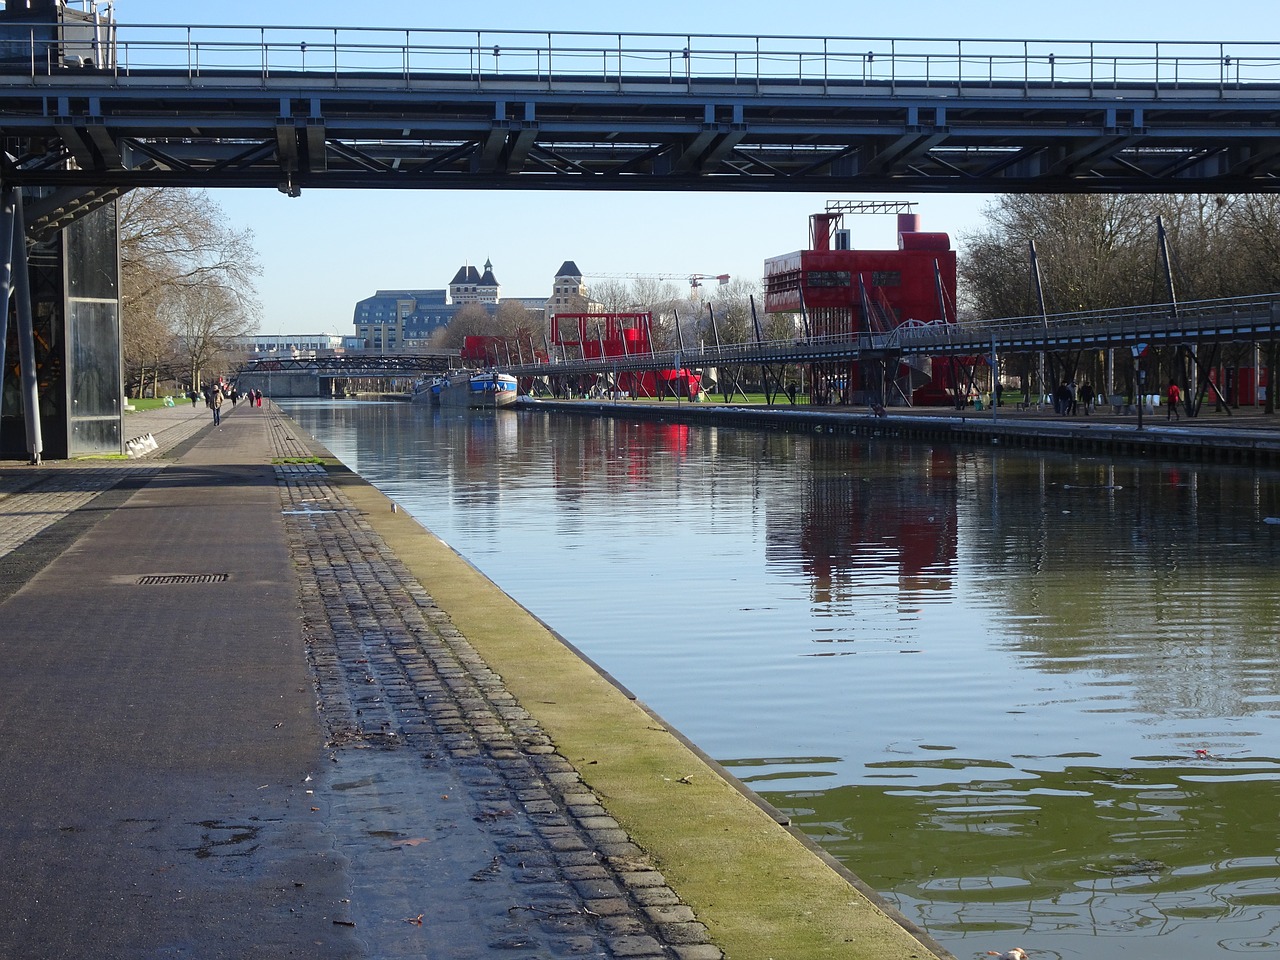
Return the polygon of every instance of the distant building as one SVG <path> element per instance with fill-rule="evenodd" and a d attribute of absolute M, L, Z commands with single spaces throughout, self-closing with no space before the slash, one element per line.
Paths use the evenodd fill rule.
<path fill-rule="evenodd" d="M 848 231 L 841 228 L 845 209 L 829 203 L 827 211 L 810 216 L 810 248 L 770 258 L 765 263 L 764 309 L 768 313 L 805 313 L 809 336 L 846 338 L 892 331 L 904 323 L 954 323 L 956 318 L 957 256 L 946 233 L 922 231 L 920 217 L 914 213 L 898 213 L 896 249 L 853 250 Z M 810 391 L 813 403 L 879 403 L 886 406 L 899 398 L 922 404 L 946 403 L 961 390 L 961 374 L 951 357 L 914 363 L 891 361 L 879 372 L 863 361 L 811 364 Z M 893 392 L 886 392 L 885 383 L 893 383 Z"/>
<path fill-rule="evenodd" d="M 573 261 L 565 261 L 558 270 L 553 282 L 552 296 L 545 301 L 544 318 L 549 322 L 554 315 L 560 313 L 580 313 L 591 312 L 588 291 L 581 272 Z"/>
<path fill-rule="evenodd" d="M 335 334 L 312 334 L 269 335 L 260 334 L 230 338 L 229 346 L 232 350 L 245 352 L 250 358 L 302 358 L 331 355 L 343 351 L 345 338 Z"/>
<path fill-rule="evenodd" d="M 491 263 L 487 260 L 482 271 L 471 265 L 460 266 L 446 289 L 382 290 L 356 304 L 353 319 L 356 334 L 346 340 L 360 345 L 354 348 L 383 353 L 414 352 L 428 349 L 436 332 L 447 327 L 459 310 L 467 304 L 479 304 L 492 314 L 500 302 L 500 286 Z M 506 301 L 516 301 L 528 309 L 543 312 L 548 302 L 546 298 L 508 297 Z"/>
<path fill-rule="evenodd" d="M 353 320 L 356 330 L 355 337 L 363 349 L 381 353 L 408 352 L 426 347 L 435 331 L 447 327 L 459 306 L 449 303 L 446 289 L 428 290 L 379 290 L 372 296 L 356 303 Z"/>
<path fill-rule="evenodd" d="M 499 302 L 500 286 L 493 272 L 491 261 L 486 260 L 483 274 L 479 273 L 475 267 L 467 265 L 460 268 L 450 283 L 449 294 L 451 301 L 455 304 L 475 302 L 487 304 Z"/>

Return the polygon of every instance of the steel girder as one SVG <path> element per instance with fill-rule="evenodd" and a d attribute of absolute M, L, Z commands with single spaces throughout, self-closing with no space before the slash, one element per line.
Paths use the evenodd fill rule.
<path fill-rule="evenodd" d="M 239 372 L 243 374 L 289 372 L 311 372 L 323 377 L 359 378 L 363 377 L 414 376 L 443 373 L 456 366 L 457 353 L 449 354 L 400 354 L 366 355 L 357 353 L 311 358 L 297 357 L 251 359 L 242 365 Z"/>
<path fill-rule="evenodd" d="M 293 194 L 311 188 L 659 189 L 836 191 L 1239 192 L 1280 189 L 1280 86 L 1186 85 L 1173 92 L 1121 85 L 1104 93 L 1085 85 L 1034 83 L 958 88 L 941 84 L 736 83 L 719 80 L 697 81 L 485 78 L 424 75 L 399 78 L 313 74 L 246 78 L 234 72 L 116 74 L 83 69 L 36 77 L 0 75 L 0 135 L 15 156 L 0 171 L 5 183 L 63 187 L 268 186 Z"/>

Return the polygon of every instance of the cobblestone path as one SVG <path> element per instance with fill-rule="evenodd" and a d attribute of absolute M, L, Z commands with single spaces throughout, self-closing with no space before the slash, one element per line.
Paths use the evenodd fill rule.
<path fill-rule="evenodd" d="M 128 415 L 125 422 L 125 433 L 130 437 L 152 434 L 157 441 L 157 449 L 135 461 L 87 460 L 48 461 L 39 465 L 0 465 L 0 515 L 5 519 L 0 525 L 0 557 L 4 557 L 47 529 L 88 504 L 103 493 L 127 482 L 140 485 L 168 464 L 157 459 L 178 444 L 192 437 L 208 424 L 208 418 L 199 411 L 193 412 L 181 406 L 175 408 L 161 408 Z"/>
<path fill-rule="evenodd" d="M 161 467 L 154 464 L 143 466 L 123 464 L 99 467 L 79 467 L 60 465 L 56 468 L 27 466 L 14 470 L 0 471 L 0 510 L 5 520 L 0 526 L 0 557 L 7 555 L 47 528 L 88 504 L 101 494 L 128 480 L 142 481 L 156 473 Z"/>
<path fill-rule="evenodd" d="M 321 713 L 329 739 L 328 769 L 317 775 L 316 802 L 327 805 L 338 851 L 350 854 L 351 918 L 378 956 L 429 956 L 443 960 L 494 956 L 720 959 L 701 925 L 540 729 L 429 596 L 329 480 L 323 466 L 278 465 L 286 529 L 300 577 L 305 624 Z M 286 428 L 272 425 L 280 455 L 296 454 Z M 369 837 L 384 841 L 370 852 Z"/>

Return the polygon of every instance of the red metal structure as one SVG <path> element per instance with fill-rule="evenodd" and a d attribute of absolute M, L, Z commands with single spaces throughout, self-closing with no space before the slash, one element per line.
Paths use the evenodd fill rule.
<path fill-rule="evenodd" d="M 851 250 L 848 231 L 841 229 L 844 213 L 883 212 L 888 207 L 901 210 L 909 204 L 832 204 L 825 211 L 810 217 L 810 249 L 771 258 L 765 262 L 765 312 L 799 312 L 804 316 L 808 338 L 849 338 L 888 332 L 903 323 L 955 322 L 956 257 L 947 234 L 921 232 L 918 214 L 898 213 L 898 248 L 893 250 Z M 889 356 L 878 358 L 877 369 L 868 369 L 867 363 L 817 364 L 811 368 L 814 403 L 906 402 L 911 403 L 941 403 L 950 400 L 947 391 L 955 386 L 953 372 L 945 361 L 901 363 Z"/>
<path fill-rule="evenodd" d="M 652 353 L 652 313 L 563 313 L 554 315 L 552 325 L 552 345 L 561 349 L 566 359 L 580 359 L 623 358 Z M 633 397 L 682 397 L 695 400 L 701 390 L 701 376 L 686 369 L 666 369 L 647 371 L 618 371 L 612 389 Z"/>

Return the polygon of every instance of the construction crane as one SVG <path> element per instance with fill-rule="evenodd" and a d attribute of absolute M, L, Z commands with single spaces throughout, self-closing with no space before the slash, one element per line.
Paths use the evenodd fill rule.
<path fill-rule="evenodd" d="M 680 280 L 690 283 L 690 299 L 699 299 L 700 291 L 704 281 L 715 280 L 720 285 L 727 285 L 730 279 L 730 274 L 707 274 L 703 273 L 685 274 L 663 273 L 648 274 L 640 273 L 630 274 L 609 274 L 585 275 L 584 279 L 668 280 Z"/>

